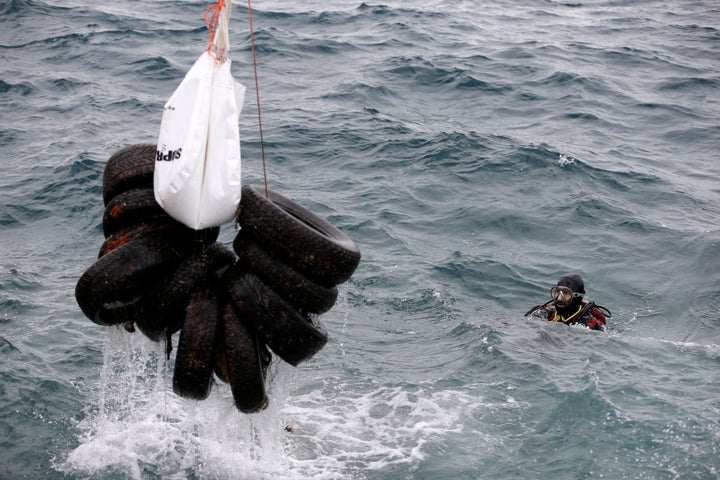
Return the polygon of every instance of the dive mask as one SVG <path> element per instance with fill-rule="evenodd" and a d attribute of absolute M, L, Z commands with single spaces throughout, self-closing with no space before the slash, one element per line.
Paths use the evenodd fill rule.
<path fill-rule="evenodd" d="M 564 286 L 556 286 L 551 288 L 550 292 L 551 296 L 554 301 L 562 306 L 566 306 L 570 304 L 573 298 L 580 298 L 584 296 L 584 293 L 574 292 L 569 288 Z"/>

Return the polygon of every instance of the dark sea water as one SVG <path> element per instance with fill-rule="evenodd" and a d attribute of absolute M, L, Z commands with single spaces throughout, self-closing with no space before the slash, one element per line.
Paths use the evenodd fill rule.
<path fill-rule="evenodd" d="M 256 416 L 236 412 L 227 385 L 218 385 L 207 401 L 193 402 L 172 393 L 173 360 L 163 361 L 163 348 L 140 335 L 96 325 L 83 316 L 72 295 L 78 278 L 95 260 L 102 241 L 102 172 L 109 156 L 126 145 L 156 141 L 164 104 L 208 42 L 202 14 L 210 2 L 176 1 L 1 0 L 0 11 L 0 479 L 716 479 L 720 477 L 720 6 L 715 0 L 534 0 L 302 1 L 255 1 L 253 13 L 269 186 L 329 220 L 357 242 L 364 257 L 353 277 L 341 287 L 337 306 L 321 317 L 331 335 L 327 347 L 297 369 L 278 361 L 271 366 L 271 407 Z M 549 298 L 548 289 L 568 271 L 584 276 L 588 297 L 613 311 L 606 333 L 524 319 L 525 310 Z M 263 182 L 246 2 L 235 2 L 230 27 L 234 76 L 249 88 L 240 124 L 244 183 Z M 228 224 L 219 238 L 229 244 L 237 231 Z"/>

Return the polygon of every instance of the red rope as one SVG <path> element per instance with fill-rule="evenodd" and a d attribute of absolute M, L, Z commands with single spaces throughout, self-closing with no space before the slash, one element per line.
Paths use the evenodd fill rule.
<path fill-rule="evenodd" d="M 216 4 L 209 6 L 206 10 L 203 16 L 209 32 L 209 41 L 207 49 L 208 53 L 216 53 L 220 58 L 224 53 L 224 49 L 219 52 L 212 52 L 219 19 L 219 15 L 222 9 L 226 6 L 224 0 L 218 0 Z"/>
<path fill-rule="evenodd" d="M 259 126 L 259 130 L 262 162 L 265 191 L 266 198 L 269 197 L 269 193 L 267 177 L 267 171 L 264 146 L 260 99 L 257 69 L 256 53 L 254 37 L 252 14 L 251 0 L 248 0 L 249 25 L 250 29 L 251 46 L 253 62 L 257 108 Z"/>

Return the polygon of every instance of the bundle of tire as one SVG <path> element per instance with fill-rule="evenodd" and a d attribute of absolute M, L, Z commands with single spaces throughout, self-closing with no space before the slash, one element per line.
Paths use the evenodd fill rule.
<path fill-rule="evenodd" d="M 280 194 L 254 186 L 244 186 L 236 220 L 240 229 L 230 249 L 218 241 L 219 227 L 196 231 L 169 217 L 154 199 L 153 182 L 156 145 L 140 144 L 117 151 L 107 162 L 103 178 L 103 197 L 105 208 L 102 225 L 105 238 L 97 260 L 78 280 L 74 294 L 82 312 L 95 323 L 106 326 L 122 325 L 132 333 L 136 328 L 153 341 L 166 341 L 168 359 L 172 348 L 171 337 L 180 331 L 173 375 L 173 389 L 178 395 L 199 400 L 208 397 L 215 376 L 230 385 L 235 404 L 239 410 L 247 413 L 261 410 L 267 404 L 265 374 L 272 357 L 270 351 L 294 367 L 312 357 L 326 344 L 329 337 L 318 316 L 333 307 L 338 294 L 337 285 L 349 279 L 360 261 L 360 252 L 352 240 L 326 221 Z"/>

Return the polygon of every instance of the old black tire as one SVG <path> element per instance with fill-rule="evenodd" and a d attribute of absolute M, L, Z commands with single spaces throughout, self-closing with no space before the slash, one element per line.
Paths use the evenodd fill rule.
<path fill-rule="evenodd" d="M 173 379 L 173 390 L 177 395 L 187 398 L 202 400 L 208 397 L 211 388 L 214 362 L 214 350 L 216 329 L 218 320 L 218 298 L 214 288 L 209 285 L 205 285 L 197 290 L 192 296 L 188 305 L 185 319 L 178 343 Z"/>
<path fill-rule="evenodd" d="M 256 244 L 246 232 L 240 231 L 233 242 L 233 247 L 241 262 L 279 295 L 302 311 L 319 314 L 328 311 L 334 305 L 338 295 L 337 286 L 327 287 L 316 282 L 269 254 L 262 248 Z"/>
<path fill-rule="evenodd" d="M 235 405 L 241 412 L 250 413 L 259 411 L 266 407 L 268 403 L 265 388 L 265 374 L 271 358 L 265 346 L 260 344 L 256 338 L 238 317 L 238 314 L 232 303 L 228 300 L 221 309 L 220 322 L 223 334 L 221 347 L 227 380 L 230 384 Z"/>
<path fill-rule="evenodd" d="M 153 219 L 149 221 L 144 220 L 120 228 L 115 232 L 108 236 L 103 243 L 97 257 L 102 257 L 111 251 L 137 238 L 151 234 L 161 232 L 167 232 L 171 230 L 173 235 L 178 235 L 174 238 L 179 238 L 187 234 L 185 231 L 187 227 L 168 217 L 167 219 Z"/>
<path fill-rule="evenodd" d="M 157 146 L 153 144 L 138 144 L 126 147 L 113 154 L 106 163 L 103 178 L 103 198 L 105 205 L 118 194 L 132 188 L 145 187 L 152 187 Z"/>
<path fill-rule="evenodd" d="M 103 216 L 103 222 L 102 224 L 104 236 L 108 237 L 123 227 L 142 221 L 153 223 L 155 222 L 160 223 L 174 221 L 155 200 L 153 188 L 132 188 L 116 195 L 106 206 Z M 176 222 L 181 226 L 180 222 Z"/>
<path fill-rule="evenodd" d="M 174 269 L 162 277 L 154 288 L 146 294 L 142 302 L 143 310 L 136 323 L 141 332 L 153 341 L 159 341 L 165 338 L 166 333 L 173 334 L 180 330 L 186 317 L 186 311 L 192 293 L 203 284 L 213 280 L 217 271 L 234 263 L 235 257 L 232 251 L 221 243 L 217 242 L 209 246 L 195 250 L 191 256 L 182 260 Z"/>
<path fill-rule="evenodd" d="M 328 339 L 327 332 L 317 316 L 300 313 L 265 284 L 253 273 L 231 268 L 226 273 L 223 278 L 228 293 L 240 317 L 262 343 L 267 344 L 273 352 L 288 363 L 294 366 L 309 359 L 322 349 Z"/>
<path fill-rule="evenodd" d="M 178 246 L 168 237 L 159 232 L 135 239 L 119 247 L 100 258 L 89 268 L 85 271 L 76 284 L 75 297 L 83 313 L 91 320 L 101 325 L 110 325 L 118 323 L 117 319 L 103 317 L 103 308 L 127 302 L 135 302 L 139 294 L 152 285 L 170 268 L 189 254 L 188 250 Z"/>
<path fill-rule="evenodd" d="M 280 194 L 270 191 L 267 199 L 263 187 L 255 185 L 249 185 L 242 188 L 242 198 L 236 220 L 243 230 L 247 232 L 271 255 L 280 257 L 289 265 L 323 285 L 334 285 L 344 282 L 352 275 L 360 260 L 360 252 L 357 246 L 349 237 L 325 220 Z"/>

